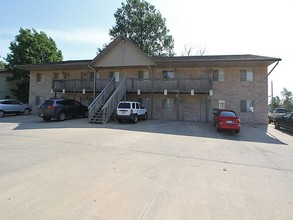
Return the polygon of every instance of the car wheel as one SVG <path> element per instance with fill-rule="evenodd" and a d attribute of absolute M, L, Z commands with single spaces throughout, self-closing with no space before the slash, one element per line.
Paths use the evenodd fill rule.
<path fill-rule="evenodd" d="M 148 114 L 146 112 L 144 115 L 144 120 L 147 120 L 148 118 Z"/>
<path fill-rule="evenodd" d="M 276 129 L 280 129 L 279 123 L 278 122 L 274 122 L 275 126 Z"/>
<path fill-rule="evenodd" d="M 4 112 L 2 111 L 0 111 L 0 118 L 4 116 Z"/>
<path fill-rule="evenodd" d="M 64 121 L 66 117 L 65 113 L 64 112 L 60 112 L 58 115 L 57 120 L 60 121 Z"/>
<path fill-rule="evenodd" d="M 118 123 L 122 123 L 122 120 L 120 119 L 118 119 Z"/>
<path fill-rule="evenodd" d="M 43 120 L 46 121 L 50 121 L 52 119 L 49 117 L 43 117 Z"/>
<path fill-rule="evenodd" d="M 137 115 L 135 115 L 133 119 L 133 123 L 136 124 L 138 120 Z"/>
<path fill-rule="evenodd" d="M 239 133 L 241 131 L 239 130 L 235 130 L 235 133 Z"/>
<path fill-rule="evenodd" d="M 26 108 L 25 110 L 24 108 L 23 114 L 25 115 L 29 115 L 30 113 L 30 109 Z"/>

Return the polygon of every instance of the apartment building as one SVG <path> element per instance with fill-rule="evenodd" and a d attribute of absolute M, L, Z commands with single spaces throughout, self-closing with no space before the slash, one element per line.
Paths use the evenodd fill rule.
<path fill-rule="evenodd" d="M 148 110 L 150 118 L 157 119 L 193 121 L 200 121 L 205 122 L 212 121 L 212 108 L 222 108 L 234 110 L 244 123 L 267 123 L 268 103 L 268 66 L 277 64 L 282 59 L 270 57 L 251 55 L 184 56 L 164 57 L 149 57 L 130 40 L 123 36 L 119 36 L 103 51 L 92 60 L 80 60 L 17 66 L 18 69 L 30 70 L 30 87 L 29 104 L 37 108 L 43 100 L 52 97 L 60 97 L 73 98 L 89 106 L 90 112 L 88 121 L 98 123 L 105 123 L 111 116 L 120 100 L 136 100 L 142 102 Z M 102 121 L 97 119 L 103 117 Z"/>

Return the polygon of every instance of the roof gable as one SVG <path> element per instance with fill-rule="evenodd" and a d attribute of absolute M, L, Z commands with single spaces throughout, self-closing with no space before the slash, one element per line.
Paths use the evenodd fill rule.
<path fill-rule="evenodd" d="M 119 36 L 113 41 L 99 54 L 94 58 L 92 62 L 90 62 L 90 66 L 98 68 L 101 67 L 115 67 L 136 66 L 151 66 L 155 65 L 155 63 L 153 59 L 148 56 L 140 49 L 133 43 L 127 38 L 123 36 Z"/>

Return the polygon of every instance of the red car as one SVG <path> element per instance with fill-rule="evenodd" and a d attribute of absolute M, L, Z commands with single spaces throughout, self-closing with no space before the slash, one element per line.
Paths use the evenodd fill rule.
<path fill-rule="evenodd" d="M 216 126 L 216 129 L 218 132 L 222 130 L 232 130 L 236 132 L 234 133 L 239 133 L 240 131 L 241 123 L 240 125 L 240 120 L 235 112 L 231 110 L 221 109 L 218 109 L 214 110 L 214 126 Z"/>

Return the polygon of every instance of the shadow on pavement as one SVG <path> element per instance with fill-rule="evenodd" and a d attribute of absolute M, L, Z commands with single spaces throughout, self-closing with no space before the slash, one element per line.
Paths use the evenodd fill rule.
<path fill-rule="evenodd" d="M 115 121 L 111 121 L 104 125 L 88 123 L 88 119 L 84 118 L 68 119 L 61 122 L 54 120 L 47 122 L 44 121 L 36 115 L 22 116 L 24 115 L 8 116 L 0 118 L 0 123 L 12 123 L 13 129 L 16 130 L 39 129 L 68 129 L 66 128 L 75 129 L 98 129 L 107 129 L 122 130 L 140 132 L 157 133 L 173 135 L 188 136 L 206 138 L 223 139 L 239 141 L 255 142 L 287 145 L 268 131 L 273 128 L 268 129 L 268 125 L 252 125 L 246 124 L 242 125 L 240 133 L 236 134 L 228 131 L 216 132 L 215 127 L 210 123 L 209 123 L 178 121 L 150 120 L 144 121 L 140 121 L 136 124 L 129 123 L 125 122 L 120 124 Z M 292 136 L 292 132 L 287 134 Z"/>

